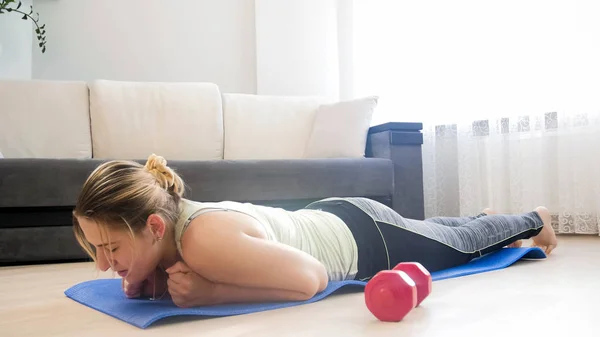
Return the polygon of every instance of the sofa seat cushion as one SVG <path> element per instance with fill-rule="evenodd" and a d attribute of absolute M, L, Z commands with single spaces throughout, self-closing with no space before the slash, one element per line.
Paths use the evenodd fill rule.
<path fill-rule="evenodd" d="M 227 200 L 257 202 L 283 200 L 314 199 L 337 196 L 390 197 L 393 193 L 393 164 L 389 159 L 369 158 L 343 159 L 271 160 L 235 160 L 183 161 L 169 160 L 169 165 L 180 174 L 187 186 L 186 197 L 197 201 L 216 201 Z M 0 208 L 37 207 L 70 207 L 74 205 L 83 184 L 91 172 L 101 163 L 105 161 L 100 159 L 78 160 L 74 159 L 59 160 L 49 159 L 1 159 L 0 164 Z"/>
<path fill-rule="evenodd" d="M 10 158 L 92 158 L 92 141 L 90 131 L 88 88 L 86 82 L 33 80 L 22 81 L 17 80 L 0 81 L 0 151 L 3 157 Z"/>
<path fill-rule="evenodd" d="M 52 263 L 68 261 L 90 261 L 89 257 L 78 244 L 73 233 L 72 225 L 64 226 L 33 227 L 11 228 L 2 228 L 0 225 L 0 266 L 4 264 L 12 265 L 30 262 L 48 262 Z"/>
<path fill-rule="evenodd" d="M 167 158 L 182 160 L 206 160 L 223 158 L 223 119 L 221 95 L 218 87 L 211 83 L 180 83 L 130 82 L 99 80 L 90 84 L 90 111 L 94 150 L 93 157 L 101 159 L 145 159 L 151 153 L 156 153 Z"/>
<path fill-rule="evenodd" d="M 255 202 L 312 199 L 324 198 L 334 196 L 391 197 L 393 193 L 393 164 L 391 160 L 375 158 L 365 158 L 361 159 L 329 159 L 251 160 L 191 162 L 169 162 L 180 174 L 188 186 L 187 197 L 203 201 L 214 201 L 227 200 Z"/>
<path fill-rule="evenodd" d="M 11 207 L 42 207 L 73 206 L 84 182 L 101 161 L 93 159 L 46 159 L 25 158 L 21 159 L 0 159 L 0 208 Z"/>

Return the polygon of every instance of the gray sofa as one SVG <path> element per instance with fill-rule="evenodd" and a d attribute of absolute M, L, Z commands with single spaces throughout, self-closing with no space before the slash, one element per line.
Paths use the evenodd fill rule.
<path fill-rule="evenodd" d="M 364 158 L 316 159 L 232 160 L 169 160 L 169 165 L 179 173 L 189 187 L 185 197 L 200 201 L 232 200 L 280 207 L 291 210 L 300 208 L 317 199 L 334 196 L 356 196 L 372 198 L 389 206 L 407 218 L 424 219 L 421 148 L 423 140 L 420 123 L 387 123 L 370 128 Z M 87 256 L 78 246 L 72 233 L 71 222 L 71 212 L 81 187 L 89 173 L 100 163 L 108 159 L 60 159 L 6 158 L 0 160 L 0 265 L 65 262 L 87 260 Z M 142 163 L 144 158 L 135 158 Z"/>

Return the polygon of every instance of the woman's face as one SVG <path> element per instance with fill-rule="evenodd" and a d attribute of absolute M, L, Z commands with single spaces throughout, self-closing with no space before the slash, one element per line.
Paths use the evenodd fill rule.
<path fill-rule="evenodd" d="M 156 268 L 161 259 L 159 245 L 156 244 L 155 237 L 149 228 L 145 228 L 136 235 L 134 240 L 128 230 L 115 230 L 98 223 L 91 219 L 83 217 L 77 217 L 78 221 L 87 241 L 95 248 L 97 265 L 100 270 L 105 271 L 111 268 L 128 282 L 134 284 L 144 281 Z"/>

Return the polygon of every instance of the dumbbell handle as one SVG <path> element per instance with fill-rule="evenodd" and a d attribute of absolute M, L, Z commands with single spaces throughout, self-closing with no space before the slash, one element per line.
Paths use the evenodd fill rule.
<path fill-rule="evenodd" d="M 432 279 L 431 275 L 427 269 L 421 264 L 417 262 L 403 262 L 396 265 L 393 270 L 402 271 L 406 273 L 415 281 L 417 290 L 417 306 L 419 306 L 423 300 L 429 296 L 432 290 Z"/>

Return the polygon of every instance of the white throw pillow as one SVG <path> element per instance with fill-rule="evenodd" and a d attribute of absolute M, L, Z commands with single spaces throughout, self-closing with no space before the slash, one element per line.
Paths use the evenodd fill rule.
<path fill-rule="evenodd" d="M 305 152 L 305 158 L 355 158 L 364 157 L 368 133 L 374 112 L 378 102 L 378 96 L 369 96 L 369 97 L 321 105 L 317 111 L 313 126 L 312 132 L 308 141 Z"/>

